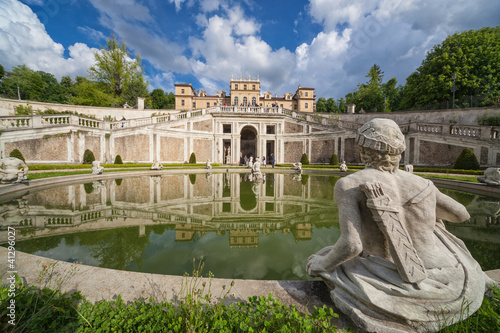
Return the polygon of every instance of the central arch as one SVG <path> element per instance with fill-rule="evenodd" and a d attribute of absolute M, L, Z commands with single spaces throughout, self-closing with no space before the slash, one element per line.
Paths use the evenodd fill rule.
<path fill-rule="evenodd" d="M 257 130 L 252 126 L 248 126 L 243 127 L 240 133 L 240 149 L 241 157 L 247 156 L 248 159 L 251 155 L 254 159 L 257 155 Z"/>

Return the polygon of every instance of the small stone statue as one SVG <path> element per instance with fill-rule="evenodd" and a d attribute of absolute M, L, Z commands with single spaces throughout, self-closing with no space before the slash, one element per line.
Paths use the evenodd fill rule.
<path fill-rule="evenodd" d="M 356 325 L 364 331 L 373 332 L 434 332 L 465 318 L 475 312 L 481 305 L 485 291 L 496 283 L 489 279 L 461 241 L 446 230 L 443 220 L 455 223 L 463 222 L 470 217 L 465 207 L 439 191 L 431 181 L 398 169 L 401 154 L 405 149 L 404 136 L 396 123 L 388 119 L 373 119 L 359 128 L 356 140 L 360 148 L 361 159 L 367 168 L 339 179 L 334 188 L 334 194 L 338 205 L 341 236 L 335 244 L 324 248 L 307 259 L 306 271 L 313 277 L 321 277 L 330 289 L 330 295 L 337 308 L 349 316 Z M 468 311 L 464 312 L 464 303 Z"/>
<path fill-rule="evenodd" d="M 297 172 L 301 173 L 302 169 L 301 170 L 302 166 L 302 163 L 300 162 L 296 162 L 298 163 L 294 163 L 293 162 L 292 167 L 291 169 L 297 171 Z"/>
<path fill-rule="evenodd" d="M 212 167 L 210 163 L 210 160 L 207 160 L 205 168 L 208 169 L 212 169 Z"/>
<path fill-rule="evenodd" d="M 0 167 L 1 165 L 0 174 L 0 183 L 7 183 L 20 182 L 26 179 L 26 176 L 29 169 L 25 162 L 17 158 L 13 157 L 9 157 L 0 160 Z"/>
<path fill-rule="evenodd" d="M 342 161 L 342 162 L 339 167 L 340 167 L 340 171 L 343 172 L 347 172 L 348 169 L 347 168 L 346 162 L 344 161 Z"/>
<path fill-rule="evenodd" d="M 262 174 L 260 168 L 260 162 L 258 156 L 257 158 L 256 156 L 255 161 L 252 166 L 252 174 L 253 178 L 257 179 L 262 178 Z"/>
<path fill-rule="evenodd" d="M 154 161 L 151 167 L 151 170 L 162 170 L 163 166 L 162 164 L 157 161 Z"/>
<path fill-rule="evenodd" d="M 480 176 L 476 179 L 480 182 L 488 184 L 486 185 L 499 186 L 500 184 L 500 168 L 487 168 L 484 172 L 484 176 Z"/>
<path fill-rule="evenodd" d="M 248 160 L 248 166 L 251 170 L 253 167 L 253 156 L 250 156 Z"/>
<path fill-rule="evenodd" d="M 100 166 L 100 162 L 98 161 L 93 161 L 92 164 L 92 174 L 102 174 L 104 169 L 104 168 Z"/>
<path fill-rule="evenodd" d="M 406 164 L 405 167 L 405 171 L 411 173 L 413 173 L 413 165 L 409 164 Z"/>

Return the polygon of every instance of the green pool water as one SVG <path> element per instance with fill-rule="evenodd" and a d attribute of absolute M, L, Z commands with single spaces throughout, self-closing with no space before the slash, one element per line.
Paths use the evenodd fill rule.
<path fill-rule="evenodd" d="M 17 233 L 16 250 L 64 261 L 115 269 L 163 274 L 180 275 L 193 272 L 193 258 L 196 266 L 203 257 L 205 275 L 209 272 L 220 278 L 299 280 L 310 279 L 305 271 L 305 263 L 308 257 L 323 247 L 334 244 L 339 237 L 338 212 L 332 190 L 338 176 L 267 174 L 262 182 L 252 182 L 246 174 L 193 174 L 150 176 L 107 180 L 59 187 L 27 194 L 17 199 L 0 204 L 1 240 L 6 241 L 6 226 L 15 226 Z M 464 224 L 447 225 L 448 229 L 463 240 L 485 270 L 500 268 L 500 203 L 496 199 L 448 190 L 441 190 L 466 206 L 472 218 Z"/>

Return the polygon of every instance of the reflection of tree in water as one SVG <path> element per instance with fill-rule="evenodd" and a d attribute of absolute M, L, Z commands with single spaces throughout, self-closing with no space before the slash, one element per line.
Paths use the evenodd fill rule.
<path fill-rule="evenodd" d="M 93 232 L 82 233 L 78 235 L 81 245 L 88 246 L 92 256 L 100 262 L 99 266 L 113 269 L 126 270 L 130 264 L 136 264 L 141 270 L 143 265 L 142 257 L 145 247 L 150 244 L 148 236 L 139 237 L 138 227 L 131 227 L 129 228 L 123 228 Z"/>
<path fill-rule="evenodd" d="M 302 185 L 307 185 L 309 179 L 309 175 L 302 175 L 301 181 Z"/>
<path fill-rule="evenodd" d="M 54 236 L 41 238 L 36 238 L 18 242 L 16 244 L 16 250 L 28 253 L 34 253 L 38 251 L 48 251 L 58 247 L 62 240 L 67 235 L 62 235 L 58 236 Z"/>
<path fill-rule="evenodd" d="M 240 187 L 240 204 L 242 208 L 246 211 L 249 211 L 255 208 L 257 204 L 257 199 L 255 196 L 254 191 L 253 193 L 252 188 L 254 184 L 252 181 L 246 180 L 241 180 Z"/>
<path fill-rule="evenodd" d="M 500 255 L 499 257 L 500 249 L 500 244 L 487 243 L 483 242 L 468 240 L 464 240 L 465 245 L 472 255 L 481 265 L 483 271 L 498 269 L 500 268 Z"/>
<path fill-rule="evenodd" d="M 194 174 L 189 174 L 189 178 L 192 185 L 195 185 L 196 180 L 196 176 L 198 175 Z"/>

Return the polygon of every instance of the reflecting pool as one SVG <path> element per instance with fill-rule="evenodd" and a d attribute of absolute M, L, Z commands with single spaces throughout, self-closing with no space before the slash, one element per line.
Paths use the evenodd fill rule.
<path fill-rule="evenodd" d="M 305 263 L 308 257 L 323 247 L 334 244 L 339 237 L 338 214 L 333 191 L 337 176 L 267 174 L 263 181 L 254 182 L 249 179 L 248 174 L 221 173 L 211 174 L 162 175 L 106 180 L 66 186 L 28 193 L 16 199 L 0 203 L 0 241 L 6 241 L 8 225 L 17 229 L 16 250 L 59 260 L 115 269 L 163 274 L 181 275 L 193 271 L 193 258 L 198 260 L 203 257 L 205 273 L 211 272 L 218 278 L 298 280 L 310 279 L 305 271 Z M 466 205 L 472 217 L 467 223 L 447 226 L 449 230 L 462 239 L 485 270 L 500 268 L 500 201 L 496 199 L 448 190 L 441 190 Z"/>

